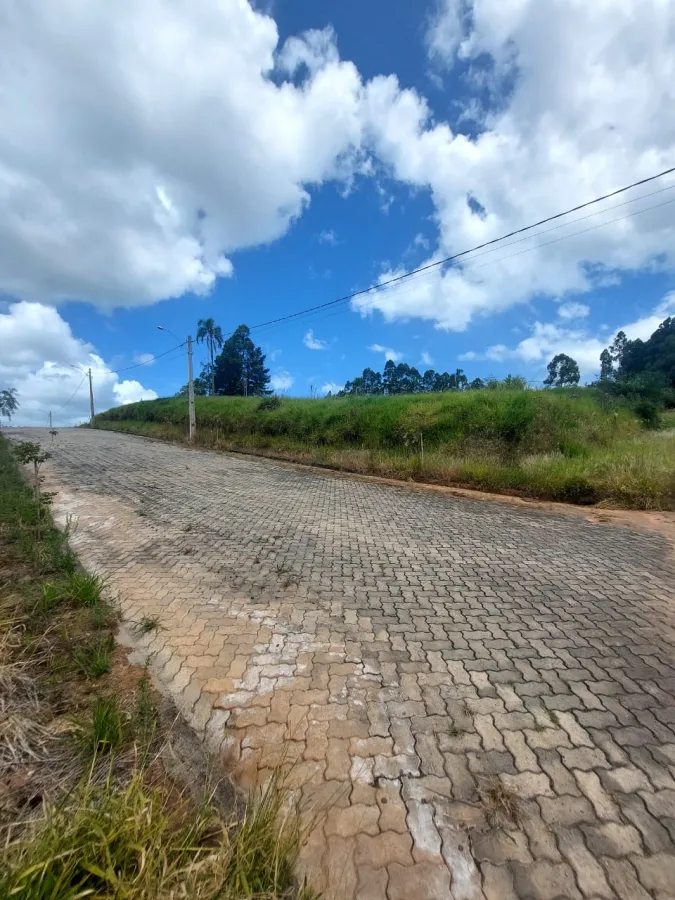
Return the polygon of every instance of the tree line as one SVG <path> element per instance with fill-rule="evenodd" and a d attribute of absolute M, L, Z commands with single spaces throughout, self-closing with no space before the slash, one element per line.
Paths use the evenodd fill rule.
<path fill-rule="evenodd" d="M 675 317 L 667 317 L 647 340 L 629 340 L 623 331 L 618 332 L 610 345 L 600 354 L 600 377 L 592 386 L 614 395 L 646 399 L 660 404 L 675 405 Z M 252 341 L 249 328 L 243 323 L 225 340 L 221 328 L 210 318 L 199 320 L 196 340 L 207 347 L 208 358 L 195 382 L 195 393 L 243 396 L 264 396 L 269 394 L 270 376 L 262 349 Z M 476 377 L 470 381 L 462 369 L 440 373 L 430 368 L 423 372 L 413 366 L 388 360 L 382 372 L 366 367 L 360 376 L 348 381 L 336 396 L 430 393 L 450 391 L 493 389 L 525 389 L 528 383 L 521 376 L 507 375 L 504 379 Z M 580 374 L 578 363 L 565 353 L 553 356 L 547 367 L 547 376 L 543 383 L 547 387 L 571 387 L 579 384 Z M 187 384 L 178 393 L 187 393 Z"/>
<path fill-rule="evenodd" d="M 428 369 L 423 373 L 405 363 L 395 363 L 391 360 L 387 360 L 382 373 L 369 367 L 363 370 L 362 375 L 346 382 L 344 388 L 338 392 L 336 396 L 426 393 L 461 390 L 478 390 L 488 388 L 494 388 L 499 385 L 521 390 L 527 386 L 524 378 L 510 375 L 502 381 L 492 378 L 486 380 L 475 378 L 470 382 L 462 369 L 458 369 L 452 374 L 447 372 L 439 373 L 432 369 Z"/>

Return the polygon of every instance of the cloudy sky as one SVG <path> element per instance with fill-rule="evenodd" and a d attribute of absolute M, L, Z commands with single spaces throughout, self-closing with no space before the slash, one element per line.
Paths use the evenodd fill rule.
<path fill-rule="evenodd" d="M 198 318 L 212 316 L 227 333 L 243 322 L 251 326 L 338 298 L 464 250 L 675 165 L 675 0 L 343 0 L 336 2 L 217 0 L 88 0 L 9 0 L 0 7 L 0 386 L 17 388 L 22 408 L 15 421 L 42 425 L 50 408 L 60 426 L 83 419 L 89 407 L 82 371 L 92 367 L 98 408 L 174 392 L 184 383 L 186 363 L 172 335 L 194 334 Z M 513 372 L 539 382 L 553 353 L 573 354 L 587 379 L 597 371 L 599 353 L 619 327 L 644 338 L 675 308 L 675 176 L 668 176 L 496 247 L 308 316 L 253 331 L 267 352 L 275 388 L 302 396 L 324 391 L 389 358 L 443 370 L 463 367 L 470 377 Z"/>

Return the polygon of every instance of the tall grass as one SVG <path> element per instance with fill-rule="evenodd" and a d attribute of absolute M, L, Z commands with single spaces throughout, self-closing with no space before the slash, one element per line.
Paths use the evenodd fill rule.
<path fill-rule="evenodd" d="M 675 432 L 646 432 L 629 406 L 590 389 L 542 391 L 475 391 L 412 396 L 330 398 L 322 400 L 282 399 L 279 405 L 262 404 L 258 398 L 197 397 L 198 443 L 206 447 L 252 452 L 356 472 L 442 484 L 457 485 L 548 500 L 649 509 L 675 509 Z M 184 398 L 170 398 L 115 408 L 97 417 L 97 427 L 180 440 L 185 436 L 187 408 Z"/>
<path fill-rule="evenodd" d="M 477 446 L 488 447 L 501 454 L 552 452 L 571 442 L 581 445 L 606 446 L 619 437 L 628 437 L 639 432 L 639 423 L 633 414 L 621 407 L 602 407 L 596 398 L 583 392 L 503 391 L 467 391 L 436 394 L 331 398 L 321 400 L 285 399 L 275 408 L 265 409 L 258 398 L 218 397 L 199 397 L 195 403 L 199 427 L 223 437 L 273 446 L 275 442 L 296 441 L 316 446 L 355 447 L 366 449 L 407 449 L 419 446 L 420 434 L 428 449 L 462 450 Z M 187 412 L 184 398 L 168 398 L 114 408 L 98 416 L 95 423 L 150 422 L 176 429 L 178 434 L 185 424 Z"/>
<path fill-rule="evenodd" d="M 175 898 L 235 900 L 312 900 L 317 894 L 294 880 L 293 865 L 305 832 L 295 811 L 283 813 L 283 785 L 273 781 L 249 802 L 241 822 L 228 825 L 221 821 L 207 802 L 195 811 L 186 797 L 175 797 L 148 783 L 137 770 L 123 787 L 110 777 L 101 785 L 89 776 L 59 804 L 45 808 L 43 815 L 29 826 L 22 837 L 7 844 L 0 868 L 0 897 L 16 900 L 74 900 L 85 897 L 148 900 Z"/>

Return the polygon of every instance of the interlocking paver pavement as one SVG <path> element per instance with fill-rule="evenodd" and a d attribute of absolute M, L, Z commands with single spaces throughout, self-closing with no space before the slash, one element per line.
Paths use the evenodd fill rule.
<path fill-rule="evenodd" d="M 675 882 L 675 568 L 669 543 L 657 534 L 587 522 L 582 517 L 411 490 L 243 458 L 212 454 L 106 432 L 61 429 L 46 471 L 49 486 L 60 490 L 55 510 L 78 521 L 73 540 L 85 564 L 107 574 L 128 619 L 159 615 L 163 628 L 141 640 L 163 684 L 242 786 L 251 785 L 279 760 L 281 749 L 296 762 L 291 778 L 305 800 L 327 810 L 303 851 L 303 867 L 327 898 L 360 900 L 558 898 L 674 898 Z M 518 819 L 495 828 L 489 805 L 517 797 Z"/>

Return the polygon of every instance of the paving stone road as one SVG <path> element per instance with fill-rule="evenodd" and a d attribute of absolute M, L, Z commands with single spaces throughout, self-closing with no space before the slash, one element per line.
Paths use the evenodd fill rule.
<path fill-rule="evenodd" d="M 658 534 L 590 522 L 578 516 L 402 488 L 244 458 L 200 452 L 113 433 L 60 429 L 46 471 L 48 488 L 59 490 L 55 511 L 78 522 L 73 541 L 85 565 L 107 574 L 128 622 L 158 614 L 163 628 L 139 641 L 181 709 L 242 787 L 250 786 L 278 761 L 281 748 L 296 764 L 290 777 L 305 802 L 326 809 L 303 852 L 302 868 L 328 900 L 478 900 L 581 898 L 675 898 L 675 565 L 672 547 Z M 14 430 L 14 436 L 51 441 L 48 432 Z M 516 822 L 496 810 L 515 797 Z"/>

